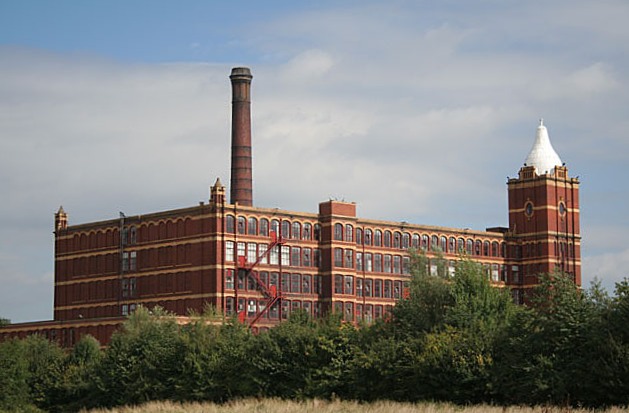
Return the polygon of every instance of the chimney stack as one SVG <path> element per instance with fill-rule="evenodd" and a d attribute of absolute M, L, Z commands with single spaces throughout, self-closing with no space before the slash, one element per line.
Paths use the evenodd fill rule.
<path fill-rule="evenodd" d="M 252 159 L 251 136 L 250 91 L 252 76 L 249 68 L 242 67 L 232 68 L 230 77 L 232 86 L 232 131 L 231 152 L 232 150 L 231 169 L 230 202 L 232 205 L 236 203 L 246 206 L 252 206 L 253 199 L 252 192 Z"/>

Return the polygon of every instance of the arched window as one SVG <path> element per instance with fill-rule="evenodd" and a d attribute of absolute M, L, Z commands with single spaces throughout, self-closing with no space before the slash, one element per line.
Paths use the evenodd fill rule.
<path fill-rule="evenodd" d="M 315 224 L 314 226 L 313 237 L 314 235 L 314 240 L 319 241 L 321 237 L 321 228 L 320 224 Z"/>
<path fill-rule="evenodd" d="M 413 248 L 418 250 L 420 247 L 420 238 L 419 234 L 415 233 L 412 236 L 412 246 Z"/>
<path fill-rule="evenodd" d="M 391 232 L 387 230 L 387 231 L 384 232 L 384 246 L 390 248 L 391 246 Z"/>
<path fill-rule="evenodd" d="M 363 242 L 363 232 L 361 228 L 357 228 L 356 231 L 356 243 L 357 245 L 361 245 Z"/>
<path fill-rule="evenodd" d="M 409 233 L 405 233 L 403 234 L 402 243 L 402 248 L 406 249 L 410 248 L 410 235 Z"/>
<path fill-rule="evenodd" d="M 421 249 L 424 250 L 428 250 L 429 244 L 429 239 L 428 235 L 424 234 L 421 237 Z"/>
<path fill-rule="evenodd" d="M 257 219 L 253 217 L 250 217 L 248 220 L 248 234 L 251 235 L 257 235 Z"/>
<path fill-rule="evenodd" d="M 364 241 L 365 245 L 371 245 L 372 243 L 372 230 L 370 229 L 366 229 L 364 233 Z"/>
<path fill-rule="evenodd" d="M 482 254 L 481 247 L 482 244 L 480 240 L 478 240 L 475 242 L 474 255 L 478 255 L 478 256 Z"/>
<path fill-rule="evenodd" d="M 485 256 L 489 256 L 490 245 L 489 241 L 484 241 L 483 246 L 483 255 Z"/>
<path fill-rule="evenodd" d="M 238 221 L 237 228 L 238 234 L 245 234 L 246 226 L 246 220 L 244 216 L 240 216 L 238 217 Z"/>
<path fill-rule="evenodd" d="M 281 236 L 284 238 L 290 238 L 290 233 L 291 225 L 290 221 L 284 220 L 282 221 Z"/>
<path fill-rule="evenodd" d="M 462 238 L 458 238 L 457 244 L 457 253 L 460 254 L 464 252 L 465 250 L 465 240 Z"/>
<path fill-rule="evenodd" d="M 312 225 L 309 223 L 305 223 L 303 227 L 302 239 L 305 240 L 310 240 L 312 236 Z"/>
<path fill-rule="evenodd" d="M 273 219 L 271 222 L 271 231 L 272 231 L 277 235 L 275 236 L 280 237 L 280 225 L 278 220 L 277 219 Z"/>
<path fill-rule="evenodd" d="M 442 252 L 446 253 L 447 251 L 447 239 L 445 236 L 441 236 L 440 239 L 440 244 Z"/>
<path fill-rule="evenodd" d="M 401 233 L 398 231 L 396 231 L 393 236 L 393 244 L 394 248 L 401 248 Z"/>
<path fill-rule="evenodd" d="M 382 231 L 380 230 L 375 230 L 375 234 L 374 245 L 377 246 L 382 246 Z"/>
<path fill-rule="evenodd" d="M 437 235 L 432 235 L 431 238 L 431 250 L 436 251 L 439 247 L 439 240 Z"/>
<path fill-rule="evenodd" d="M 472 239 L 468 239 L 466 243 L 466 251 L 468 255 L 472 255 L 473 253 L 473 241 Z"/>
<path fill-rule="evenodd" d="M 300 239 L 301 237 L 301 223 L 296 221 L 292 223 L 292 229 L 291 238 L 294 239 Z"/>
<path fill-rule="evenodd" d="M 334 240 L 341 241 L 343 240 L 343 225 L 339 223 L 336 223 L 334 227 Z"/>
<path fill-rule="evenodd" d="M 353 242 L 353 226 L 349 224 L 346 224 L 345 229 L 345 241 L 348 242 Z"/>
<path fill-rule="evenodd" d="M 227 215 L 226 218 L 226 232 L 229 233 L 235 233 L 235 217 L 231 215 Z"/>
<path fill-rule="evenodd" d="M 456 249 L 456 240 L 454 237 L 450 237 L 448 243 L 449 244 L 448 248 L 448 252 L 452 254 L 454 254 L 457 252 Z"/>
<path fill-rule="evenodd" d="M 260 220 L 260 235 L 263 236 L 269 236 L 269 221 L 266 219 L 264 218 Z"/>
<path fill-rule="evenodd" d="M 494 241 L 493 241 L 491 245 L 491 256 L 496 257 L 500 256 L 499 255 L 499 251 L 498 250 L 499 246 L 498 242 Z"/>

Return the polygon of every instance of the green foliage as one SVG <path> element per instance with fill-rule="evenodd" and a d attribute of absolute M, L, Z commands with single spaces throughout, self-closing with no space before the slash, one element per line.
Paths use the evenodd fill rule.
<path fill-rule="evenodd" d="M 9 319 L 0 317 L 0 327 L 10 325 L 11 323 L 11 321 Z"/>
<path fill-rule="evenodd" d="M 28 368 L 28 364 L 24 352 L 23 342 L 17 339 L 13 339 L 0 343 L 0 390 L 0 410 L 5 411 L 10 411 L 17 410 L 30 403 L 30 392 L 28 384 L 29 375 Z"/>
<path fill-rule="evenodd" d="M 121 331 L 114 334 L 98 370 L 97 383 L 100 403 L 105 405 L 134 404 L 152 400 L 168 399 L 174 396 L 175 383 L 181 372 L 184 345 L 179 334 L 179 329 L 174 317 L 158 307 L 150 311 L 140 306 L 125 322 Z"/>

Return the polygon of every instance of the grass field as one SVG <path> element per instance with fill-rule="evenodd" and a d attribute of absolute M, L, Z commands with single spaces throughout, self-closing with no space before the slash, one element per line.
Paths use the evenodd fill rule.
<path fill-rule="evenodd" d="M 447 404 L 435 404 L 431 403 L 411 404 L 388 402 L 378 402 L 367 404 L 361 404 L 356 402 L 338 401 L 331 402 L 316 400 L 302 402 L 286 401 L 269 399 L 261 400 L 243 400 L 221 405 L 209 403 L 192 403 L 180 404 L 169 402 L 153 402 L 140 406 L 90 410 L 89 413 L 193 413 L 335 413 L 339 412 L 346 413 L 462 413 L 578 413 L 593 412 L 592 410 L 554 407 L 512 407 L 474 406 L 464 407 Z M 628 408 L 610 408 L 606 410 L 598 410 L 595 412 L 612 413 L 629 412 Z"/>

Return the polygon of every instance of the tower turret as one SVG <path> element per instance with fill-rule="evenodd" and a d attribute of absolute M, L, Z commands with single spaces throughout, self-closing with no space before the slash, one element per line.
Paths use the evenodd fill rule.
<path fill-rule="evenodd" d="M 62 206 L 61 206 L 55 214 L 55 231 L 63 230 L 67 229 L 68 220 L 68 216 L 65 212 Z"/>
<path fill-rule="evenodd" d="M 569 177 L 567 168 L 552 146 L 546 126 L 540 121 L 533 146 L 518 174 L 518 178 L 508 179 L 509 215 L 509 236 L 507 241 L 509 262 L 509 282 L 516 295 L 521 296 L 538 283 L 538 274 L 560 271 L 571 275 L 577 285 L 581 285 L 581 272 L 579 208 L 579 179 Z"/>

